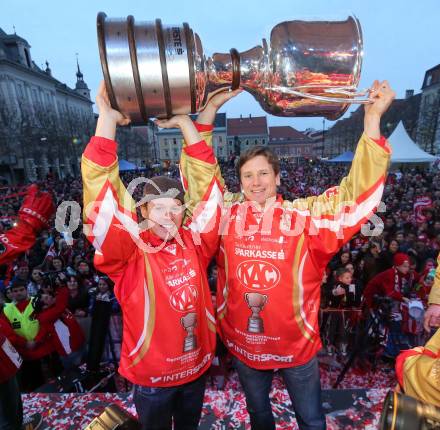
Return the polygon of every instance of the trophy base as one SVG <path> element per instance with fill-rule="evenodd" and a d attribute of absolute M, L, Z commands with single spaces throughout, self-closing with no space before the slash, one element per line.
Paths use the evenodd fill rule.
<path fill-rule="evenodd" d="M 183 352 L 188 352 L 193 350 L 196 349 L 197 345 L 197 340 L 195 335 L 191 335 L 193 336 L 189 336 L 185 337 L 184 343 Z"/>
<path fill-rule="evenodd" d="M 250 317 L 248 320 L 248 324 L 247 331 L 251 333 L 263 333 L 264 331 L 264 327 L 262 318 L 260 318 Z"/>

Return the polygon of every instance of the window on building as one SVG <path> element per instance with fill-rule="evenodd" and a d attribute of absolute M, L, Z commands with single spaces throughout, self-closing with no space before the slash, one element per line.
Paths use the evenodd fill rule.
<path fill-rule="evenodd" d="M 173 138 L 173 144 L 176 145 L 177 143 L 177 139 L 175 138 Z"/>
<path fill-rule="evenodd" d="M 30 57 L 29 53 L 27 49 L 25 49 L 24 52 L 25 52 L 26 62 L 28 67 L 31 68 L 31 64 Z"/>
<path fill-rule="evenodd" d="M 164 150 L 165 156 L 167 158 L 169 158 L 169 150 L 167 149 Z"/>
<path fill-rule="evenodd" d="M 265 145 L 266 142 L 265 139 L 262 139 L 262 145 Z"/>
<path fill-rule="evenodd" d="M 259 140 L 255 139 L 255 145 L 258 145 L 258 141 Z"/>
<path fill-rule="evenodd" d="M 21 84 L 17 84 L 16 86 L 17 92 L 17 94 L 20 100 L 24 99 L 24 90 L 22 85 Z"/>
<path fill-rule="evenodd" d="M 246 146 L 250 145 L 249 144 L 249 140 L 246 140 Z"/>
<path fill-rule="evenodd" d="M 232 146 L 233 145 L 233 141 L 231 140 L 229 140 L 229 145 Z"/>
<path fill-rule="evenodd" d="M 429 74 L 427 77 L 426 82 L 426 86 L 429 86 L 431 84 L 432 80 L 432 74 Z"/>
<path fill-rule="evenodd" d="M 168 141 L 165 137 L 163 140 L 164 145 L 167 145 L 168 143 Z"/>
<path fill-rule="evenodd" d="M 178 150 L 176 149 L 174 149 L 174 158 L 178 158 Z"/>
<path fill-rule="evenodd" d="M 36 89 L 34 89 L 36 88 L 32 89 L 32 100 L 34 105 L 37 105 L 38 103 L 38 93 Z"/>
<path fill-rule="evenodd" d="M 222 136 L 219 136 L 218 139 L 219 143 L 222 143 Z"/>

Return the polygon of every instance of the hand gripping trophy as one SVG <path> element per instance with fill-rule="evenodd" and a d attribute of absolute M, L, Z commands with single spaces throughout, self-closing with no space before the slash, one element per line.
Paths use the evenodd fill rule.
<path fill-rule="evenodd" d="M 253 333 L 263 333 L 264 331 L 263 319 L 259 315 L 262 310 L 267 302 L 268 296 L 258 293 L 245 293 L 245 300 L 252 312 L 252 315 L 248 319 L 248 324 L 247 328 L 248 332 Z"/>
<path fill-rule="evenodd" d="M 101 64 L 111 105 L 130 119 L 132 124 L 142 124 L 152 117 L 162 118 L 201 111 L 212 96 L 219 91 L 241 87 L 254 96 L 264 110 L 272 115 L 293 117 L 322 116 L 333 121 L 343 115 L 350 103 L 368 103 L 365 91 L 358 92 L 363 52 L 361 28 L 357 19 L 351 16 L 342 21 L 286 21 L 278 24 L 272 29 L 269 41 L 263 39 L 262 44 L 240 53 L 234 47 L 227 53 L 216 53 L 209 57 L 205 56 L 200 38 L 186 23 L 175 25 L 163 25 L 161 20 L 136 22 L 132 15 L 125 19 L 109 19 L 102 11 L 97 18 L 98 41 Z"/>

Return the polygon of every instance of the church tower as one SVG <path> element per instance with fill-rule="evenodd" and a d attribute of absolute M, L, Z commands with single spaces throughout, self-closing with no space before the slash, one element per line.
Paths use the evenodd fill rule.
<path fill-rule="evenodd" d="M 79 63 L 78 60 L 78 56 L 77 58 L 77 74 L 76 72 L 77 81 L 75 87 L 75 92 L 89 99 L 90 101 L 90 91 L 87 85 L 84 81 L 83 75 L 80 69 Z"/>

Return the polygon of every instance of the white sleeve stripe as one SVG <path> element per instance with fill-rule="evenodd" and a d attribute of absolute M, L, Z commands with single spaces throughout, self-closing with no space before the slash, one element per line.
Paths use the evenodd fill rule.
<path fill-rule="evenodd" d="M 206 227 L 209 223 L 215 216 L 218 207 L 221 207 L 223 200 L 223 196 L 222 192 L 219 187 L 217 181 L 214 181 L 209 196 L 208 200 L 199 202 L 204 205 L 202 212 L 192 219 L 192 221 L 189 226 L 190 229 L 196 232 L 203 233 Z"/>
<path fill-rule="evenodd" d="M 331 219 L 315 217 L 312 217 L 312 222 L 318 229 L 322 228 L 326 228 L 334 232 L 338 232 L 341 227 L 351 227 L 356 225 L 364 218 L 372 214 L 374 210 L 379 204 L 383 193 L 384 185 L 382 184 L 377 188 L 372 195 L 361 203 L 354 203 L 355 209 L 353 212 L 345 213 L 343 209 L 350 206 L 348 204 L 341 206 L 341 210 L 334 217 L 338 219 Z"/>
<path fill-rule="evenodd" d="M 118 209 L 117 203 L 110 188 L 108 188 L 100 205 L 98 214 L 95 221 L 92 229 L 92 233 L 95 237 L 93 244 L 96 249 L 101 250 L 102 245 L 106 238 L 112 222 L 113 218 L 114 217 L 118 219 L 123 227 L 134 238 L 139 239 L 139 229 L 138 225 L 129 215 L 125 214 Z"/>

